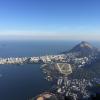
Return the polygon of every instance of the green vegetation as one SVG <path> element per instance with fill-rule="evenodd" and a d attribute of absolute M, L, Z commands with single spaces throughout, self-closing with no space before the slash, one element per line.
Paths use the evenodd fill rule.
<path fill-rule="evenodd" d="M 72 74 L 71 73 L 70 77 L 80 79 L 84 79 L 82 78 L 88 79 L 92 79 L 96 77 L 97 78 L 99 78 L 100 76 L 100 59 L 98 59 L 98 60 L 90 65 L 88 65 L 82 68 L 76 68 L 72 69 L 74 70 Z"/>

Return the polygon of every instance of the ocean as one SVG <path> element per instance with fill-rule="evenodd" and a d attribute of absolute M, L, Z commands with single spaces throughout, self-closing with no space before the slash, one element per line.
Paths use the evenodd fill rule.
<path fill-rule="evenodd" d="M 49 90 L 52 86 L 52 83 L 48 82 L 45 80 L 42 72 L 40 68 L 41 65 L 39 64 L 27 64 L 23 65 L 0 65 L 0 100 L 27 100 L 27 99 L 37 95 L 38 94 L 45 91 L 45 90 Z M 0 41 L 0 57 L 21 57 L 38 56 L 54 54 L 58 54 L 62 52 L 70 49 L 79 42 L 75 41 Z"/>

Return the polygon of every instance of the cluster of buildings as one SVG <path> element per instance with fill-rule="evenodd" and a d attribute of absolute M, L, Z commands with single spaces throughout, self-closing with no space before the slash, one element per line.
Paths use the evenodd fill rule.
<path fill-rule="evenodd" d="M 59 77 L 56 85 L 56 91 L 54 92 L 55 91 L 49 92 L 44 92 L 29 100 L 90 100 L 92 93 L 92 92 L 88 90 L 93 87 L 93 85 L 92 81 L 91 81 L 84 79 L 69 79 L 66 77 Z"/>
<path fill-rule="evenodd" d="M 90 93 L 89 88 L 91 88 L 95 85 L 92 82 L 92 81 L 82 78 L 83 79 L 78 79 L 68 78 L 68 74 L 69 75 L 74 71 L 73 69 L 73 65 L 79 69 L 81 68 L 79 67 L 83 67 L 87 64 L 90 64 L 92 61 L 96 59 L 96 58 L 92 56 L 82 57 L 77 57 L 75 53 L 75 55 L 70 53 L 69 54 L 53 55 L 49 55 L 38 57 L 33 57 L 29 60 L 32 62 L 37 62 L 41 61 L 45 64 L 41 67 L 46 76 L 45 75 L 46 79 L 46 80 L 50 81 L 51 80 L 52 82 L 53 78 L 56 78 L 57 83 L 56 86 L 56 92 L 59 96 L 60 95 L 68 97 L 71 97 L 72 99 L 73 100 L 77 100 L 86 99 L 90 98 L 91 94 L 91 91 Z M 45 96 L 43 95 L 44 94 L 40 95 L 38 99 L 35 100 L 46 100 L 42 98 Z M 52 100 L 54 99 L 49 99 Z M 60 99 L 63 100 L 65 99 Z M 56 100 L 55 98 L 54 100 Z M 57 100 L 59 100 L 58 98 Z"/>
<path fill-rule="evenodd" d="M 27 59 L 26 57 L 22 58 L 18 58 L 17 56 L 17 58 L 11 57 L 7 58 L 0 58 L 0 64 L 16 64 L 25 62 Z"/>
<path fill-rule="evenodd" d="M 72 53 L 69 53 L 67 54 L 53 55 L 49 55 L 40 57 L 40 61 L 41 60 L 45 63 L 57 62 L 64 63 L 72 64 L 76 66 L 77 67 L 82 67 L 86 65 L 86 64 L 90 64 L 97 58 L 91 55 L 90 55 L 86 57 L 77 57 L 77 55 Z"/>
<path fill-rule="evenodd" d="M 55 62 L 59 61 L 63 62 L 66 58 L 67 57 L 63 54 L 59 54 L 61 55 L 51 55 L 41 56 L 40 58 L 44 63 Z"/>
<path fill-rule="evenodd" d="M 52 78 L 52 79 L 56 76 L 57 76 L 56 79 L 57 79 L 56 92 L 61 95 L 63 95 L 67 97 L 71 97 L 72 99 L 73 100 L 77 100 L 86 99 L 90 98 L 91 94 L 91 93 L 88 88 L 91 88 L 95 85 L 92 82 L 92 81 L 82 78 L 83 79 L 79 79 L 75 78 L 77 79 L 70 78 L 69 80 L 68 75 L 70 74 L 74 71 L 72 71 L 72 66 L 71 66 L 72 64 L 77 67 L 77 68 L 82 67 L 87 64 L 91 62 L 91 61 L 95 59 L 96 58 L 88 57 L 84 57 L 78 58 L 74 56 L 58 55 L 60 56 L 56 56 L 54 60 L 57 60 L 54 62 L 52 61 L 53 60 L 49 58 L 49 55 L 48 57 L 50 62 L 50 59 L 53 63 L 50 64 L 51 63 L 44 65 L 47 66 L 42 69 L 45 69 L 45 72 L 47 76 L 46 75 L 47 79 L 46 77 L 47 81 L 49 77 L 49 79 Z M 60 73 L 59 75 L 57 74 Z"/>
<path fill-rule="evenodd" d="M 30 63 L 34 63 L 38 62 L 39 58 L 40 57 L 10 57 L 8 58 L 0 58 L 0 64 L 17 64 Z"/>
<path fill-rule="evenodd" d="M 64 55 L 66 54 L 53 55 L 49 55 L 37 57 L 17 57 L 13 58 L 15 57 L 4 58 L 0 58 L 0 64 L 9 64 L 24 63 L 26 62 L 31 63 L 37 63 L 41 61 L 41 62 L 46 63 L 56 62 L 60 62 L 65 63 L 63 62 L 67 63 L 72 64 L 72 63 L 76 65 L 76 64 L 80 67 L 85 65 L 86 64 L 92 62 L 90 61 L 94 59 L 94 57 L 83 57 L 79 58 L 75 57 L 76 56 L 70 53 L 68 54 Z"/>
<path fill-rule="evenodd" d="M 61 77 L 58 79 L 57 86 L 57 93 L 64 95 L 68 97 L 72 97 L 74 99 L 72 100 L 88 99 L 89 98 L 91 94 L 88 89 L 87 87 L 91 87 L 90 88 L 93 86 L 91 82 L 89 80 L 81 79 L 82 80 L 76 79 L 69 79 L 66 77 Z"/>
<path fill-rule="evenodd" d="M 0 58 L 0 64 L 18 64 L 27 62 L 28 63 L 37 63 L 41 61 L 41 62 L 46 63 L 54 61 L 58 61 L 61 60 L 61 62 L 64 58 L 64 56 L 60 55 L 46 55 L 48 56 L 34 57 L 12 57 L 4 58 Z"/>
<path fill-rule="evenodd" d="M 71 59 L 70 62 L 71 63 L 72 63 L 78 67 L 81 68 L 79 67 L 84 67 L 85 65 L 90 64 L 94 61 L 95 61 L 96 57 L 90 56 L 86 57 L 82 57 L 78 58 L 76 57 Z"/>
<path fill-rule="evenodd" d="M 85 57 L 81 58 L 77 58 L 73 59 L 72 63 L 73 62 L 76 66 L 77 64 L 77 68 L 78 66 L 79 68 L 84 66 L 84 65 L 88 64 L 89 60 L 89 58 L 88 57 Z"/>

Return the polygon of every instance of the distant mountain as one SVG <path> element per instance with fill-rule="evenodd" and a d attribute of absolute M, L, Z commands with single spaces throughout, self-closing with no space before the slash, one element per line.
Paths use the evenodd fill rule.
<path fill-rule="evenodd" d="M 95 55 L 99 53 L 99 50 L 95 47 L 93 46 L 89 43 L 85 41 L 83 41 L 77 45 L 70 50 L 71 51 L 65 52 L 64 53 L 64 54 L 71 53 L 75 53 L 79 55 L 80 56 L 84 56 Z"/>

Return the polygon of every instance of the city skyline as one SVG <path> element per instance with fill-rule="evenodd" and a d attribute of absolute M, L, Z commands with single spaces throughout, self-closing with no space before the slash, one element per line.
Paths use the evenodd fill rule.
<path fill-rule="evenodd" d="M 99 7 L 100 1 L 98 0 L 16 0 L 1 0 L 0 3 L 0 15 L 1 13 L 0 20 L 0 37 L 3 39 L 22 39 L 21 37 L 23 36 L 23 39 L 31 39 L 48 40 L 48 39 L 53 40 L 96 40 L 100 40 L 100 28 L 99 30 L 100 24 L 100 18 L 99 20 L 100 14 L 100 10 L 99 12 L 100 7 L 100 5 Z"/>

